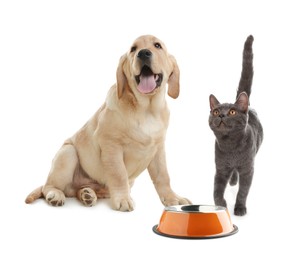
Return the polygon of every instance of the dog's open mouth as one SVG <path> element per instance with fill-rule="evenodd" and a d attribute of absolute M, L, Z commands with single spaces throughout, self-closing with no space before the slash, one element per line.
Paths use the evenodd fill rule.
<path fill-rule="evenodd" d="M 141 93 L 146 94 L 153 92 L 156 88 L 160 86 L 162 82 L 163 76 L 162 74 L 154 74 L 150 68 L 149 68 L 146 64 L 142 69 L 140 74 L 137 76 L 135 78 L 138 85 L 137 88 Z"/>

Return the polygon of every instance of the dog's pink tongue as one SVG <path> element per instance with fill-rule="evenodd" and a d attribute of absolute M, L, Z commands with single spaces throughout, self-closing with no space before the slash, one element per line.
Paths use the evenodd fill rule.
<path fill-rule="evenodd" d="M 148 93 L 152 92 L 156 87 L 156 82 L 154 76 L 155 75 L 147 76 L 140 75 L 140 82 L 137 88 L 140 92 L 145 94 Z"/>

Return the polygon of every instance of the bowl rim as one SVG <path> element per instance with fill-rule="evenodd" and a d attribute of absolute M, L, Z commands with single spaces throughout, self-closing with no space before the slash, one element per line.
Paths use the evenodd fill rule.
<path fill-rule="evenodd" d="M 182 213 L 193 213 L 197 214 L 208 213 L 217 213 L 223 211 L 227 211 L 227 208 L 222 206 L 215 205 L 197 204 L 187 204 L 183 205 L 166 206 L 163 210 L 169 212 Z"/>

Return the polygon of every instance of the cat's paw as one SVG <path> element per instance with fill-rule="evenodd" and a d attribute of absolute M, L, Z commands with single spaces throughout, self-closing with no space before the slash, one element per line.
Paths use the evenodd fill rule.
<path fill-rule="evenodd" d="M 234 209 L 234 215 L 238 216 L 242 216 L 246 215 L 247 211 L 247 208 L 245 206 L 241 205 L 237 206 L 237 204 Z"/>
<path fill-rule="evenodd" d="M 225 199 L 224 198 L 220 199 L 215 198 L 214 201 L 216 206 L 218 206 L 227 207 L 227 203 Z"/>

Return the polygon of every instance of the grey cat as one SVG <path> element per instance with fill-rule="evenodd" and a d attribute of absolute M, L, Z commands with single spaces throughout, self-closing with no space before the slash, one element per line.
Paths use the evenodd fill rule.
<path fill-rule="evenodd" d="M 255 158 L 263 139 L 263 129 L 256 112 L 249 107 L 249 98 L 251 91 L 253 76 L 253 55 L 252 46 L 254 38 L 251 34 L 247 39 L 244 45 L 243 55 L 242 70 L 235 103 L 220 103 L 214 95 L 210 95 L 210 108 L 209 125 L 216 138 L 215 145 L 215 156 L 216 172 L 214 180 L 214 201 L 216 205 L 227 207 L 226 201 L 224 198 L 224 193 L 228 182 L 232 185 L 236 185 L 239 178 L 239 188 L 234 209 L 234 214 L 240 216 L 247 214 L 246 203 L 247 197 L 251 186 L 254 170 L 254 162 Z"/>

